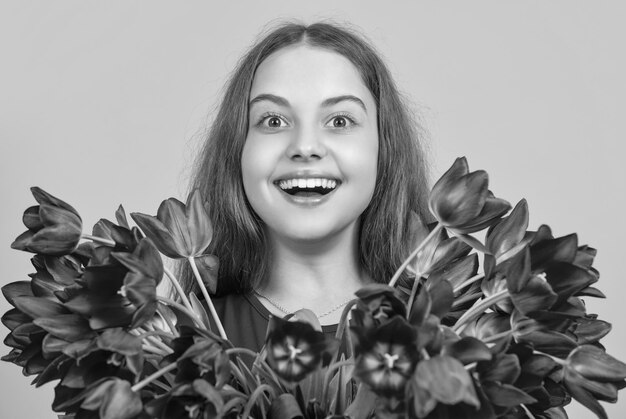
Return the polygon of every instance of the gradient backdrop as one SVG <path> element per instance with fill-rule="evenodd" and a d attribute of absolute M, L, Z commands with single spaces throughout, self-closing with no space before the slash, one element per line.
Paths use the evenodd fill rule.
<path fill-rule="evenodd" d="M 626 326 L 623 265 L 626 167 L 622 164 L 625 145 L 626 6 L 621 2 L 533 1 L 453 2 L 275 1 L 230 3 L 141 1 L 1 1 L 0 6 L 0 176 L 2 195 L 0 225 L 1 285 L 24 278 L 32 271 L 27 254 L 10 250 L 9 244 L 22 231 L 21 212 L 34 202 L 28 188 L 35 184 L 71 203 L 81 212 L 88 228 L 101 217 L 110 218 L 120 202 L 129 211 L 155 213 L 160 200 L 173 196 L 183 199 L 189 168 L 224 83 L 236 60 L 270 21 L 293 17 L 309 23 L 325 18 L 348 22 L 364 32 L 384 55 L 398 83 L 431 134 L 429 149 L 433 178 L 438 177 L 458 156 L 467 155 L 471 169 L 483 168 L 490 172 L 492 191 L 514 203 L 526 196 L 531 210 L 531 229 L 547 222 L 558 236 L 578 231 L 580 240 L 600 249 L 596 264 L 602 275 L 599 285 L 609 299 L 588 302 L 589 311 L 615 324 L 605 342 L 608 352 L 626 361 Z M 35 390 L 16 366 L 0 362 L 0 418 L 55 418 L 49 407 L 53 396 L 51 384 Z M 626 396 L 616 405 L 607 406 L 611 418 L 623 418 Z M 593 417 L 588 411 L 572 405 L 569 416 L 578 419 Z M 2 298 L 0 312 L 10 308 Z"/>

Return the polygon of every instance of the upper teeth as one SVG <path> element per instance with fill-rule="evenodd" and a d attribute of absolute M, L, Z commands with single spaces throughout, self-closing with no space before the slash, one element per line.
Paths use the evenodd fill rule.
<path fill-rule="evenodd" d="M 337 185 L 337 181 L 332 179 L 316 178 L 310 178 L 308 179 L 295 179 L 281 180 L 278 184 L 280 188 L 284 190 L 294 188 L 312 188 L 321 187 L 330 189 L 334 189 Z"/>

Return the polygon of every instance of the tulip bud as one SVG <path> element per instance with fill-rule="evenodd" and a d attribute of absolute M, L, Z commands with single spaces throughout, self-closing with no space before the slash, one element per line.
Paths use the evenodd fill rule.
<path fill-rule="evenodd" d="M 430 194 L 429 205 L 430 210 L 440 223 L 450 230 L 463 234 L 479 231 L 489 226 L 512 208 L 507 201 L 495 197 L 488 189 L 488 174 L 483 171 L 470 172 L 465 158 L 457 158 L 452 166 L 435 184 Z"/>
<path fill-rule="evenodd" d="M 37 187 L 32 187 L 31 191 L 36 200 L 41 205 L 30 207 L 24 212 L 23 221 L 28 230 L 17 237 L 11 245 L 12 248 L 25 251 L 55 256 L 70 254 L 77 248 L 82 234 L 82 221 L 76 210 L 68 204 L 60 200 Z"/>

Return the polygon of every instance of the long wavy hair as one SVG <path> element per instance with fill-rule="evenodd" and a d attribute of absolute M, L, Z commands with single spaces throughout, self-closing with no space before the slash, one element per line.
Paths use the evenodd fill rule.
<path fill-rule="evenodd" d="M 257 287 L 268 272 L 269 248 L 263 222 L 252 209 L 245 195 L 242 180 L 241 157 L 249 122 L 248 106 L 250 90 L 257 67 L 269 56 L 280 49 L 297 44 L 304 44 L 333 51 L 349 59 L 358 70 L 364 83 L 376 101 L 379 139 L 377 178 L 372 201 L 361 216 L 359 248 L 361 266 L 376 282 L 387 283 L 408 253 L 408 227 L 411 210 L 424 219 L 429 217 L 426 204 L 428 179 L 422 143 L 422 131 L 398 91 L 387 67 L 370 43 L 353 30 L 330 23 L 316 23 L 309 25 L 289 22 L 281 24 L 259 39 L 243 56 L 230 76 L 218 111 L 194 166 L 190 189 L 198 189 L 207 201 L 214 230 L 213 242 L 207 251 L 220 257 L 217 295 L 248 292 Z M 188 267 L 182 266 L 181 281 L 186 291 L 195 290 L 195 282 Z"/>

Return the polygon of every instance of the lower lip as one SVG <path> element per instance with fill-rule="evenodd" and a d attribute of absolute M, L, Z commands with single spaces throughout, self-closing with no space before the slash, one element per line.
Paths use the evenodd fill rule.
<path fill-rule="evenodd" d="M 321 205 L 329 199 L 331 195 L 333 195 L 338 188 L 339 190 L 339 185 L 330 192 L 324 195 L 319 194 L 314 196 L 303 196 L 291 195 L 287 193 L 277 186 L 276 187 L 284 198 L 289 202 L 303 207 L 309 207 Z"/>

